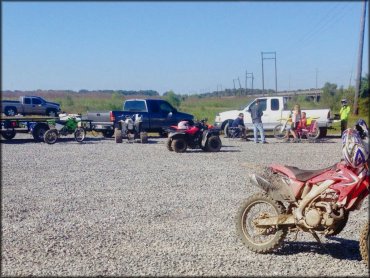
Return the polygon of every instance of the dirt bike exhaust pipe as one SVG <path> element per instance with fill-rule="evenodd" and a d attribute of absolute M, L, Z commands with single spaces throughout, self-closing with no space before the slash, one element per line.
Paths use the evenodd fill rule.
<path fill-rule="evenodd" d="M 283 202 L 285 201 L 292 202 L 296 202 L 296 200 L 294 194 L 292 190 L 288 185 L 281 183 L 277 183 L 271 184 L 270 182 L 263 178 L 255 174 L 250 174 L 249 177 L 252 184 L 260 188 L 270 195 L 274 200 Z"/>

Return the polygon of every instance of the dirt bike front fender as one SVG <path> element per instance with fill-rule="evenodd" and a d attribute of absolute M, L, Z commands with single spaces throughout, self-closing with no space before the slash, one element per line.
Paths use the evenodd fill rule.
<path fill-rule="evenodd" d="M 271 183 L 265 179 L 255 174 L 250 174 L 249 177 L 252 184 L 260 188 L 266 192 L 270 197 L 277 201 L 285 202 L 283 201 L 292 202 L 296 202 L 296 199 L 292 190 L 288 185 L 284 184 L 281 182 L 277 184 L 273 184 Z"/>

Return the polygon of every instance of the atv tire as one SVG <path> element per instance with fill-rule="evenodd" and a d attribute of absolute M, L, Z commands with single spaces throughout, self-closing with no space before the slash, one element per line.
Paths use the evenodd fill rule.
<path fill-rule="evenodd" d="M 172 140 L 171 146 L 174 151 L 178 153 L 182 153 L 186 151 L 187 147 L 187 142 L 182 138 L 177 138 Z"/>
<path fill-rule="evenodd" d="M 277 216 L 285 212 L 285 208 L 278 202 L 277 202 L 267 195 L 262 193 L 257 193 L 248 198 L 240 207 L 236 219 L 236 224 L 237 232 L 248 249 L 257 253 L 267 253 L 279 248 L 287 234 L 287 230 L 278 226 L 278 225 L 267 228 L 257 228 L 253 222 L 257 218 L 265 218 L 269 216 Z M 270 236 L 269 240 L 263 240 L 264 235 Z M 256 209 L 255 206 L 263 204 L 265 208 L 261 207 Z M 255 237 L 261 237 L 262 239 L 258 241 Z M 251 233 L 257 234 L 255 236 Z M 270 210 L 267 212 L 267 208 Z"/>
<path fill-rule="evenodd" d="M 206 144 L 206 151 L 213 152 L 219 152 L 222 146 L 222 143 L 219 137 L 220 136 L 210 136 L 207 141 Z"/>
<path fill-rule="evenodd" d="M 172 148 L 171 143 L 172 145 L 172 141 L 169 137 L 166 142 L 166 146 L 169 151 L 174 151 Z"/>

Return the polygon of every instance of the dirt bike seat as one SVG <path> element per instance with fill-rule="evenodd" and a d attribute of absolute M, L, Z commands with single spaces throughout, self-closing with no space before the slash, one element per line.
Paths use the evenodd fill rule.
<path fill-rule="evenodd" d="M 291 178 L 304 182 L 325 172 L 333 168 L 336 164 L 332 166 L 322 169 L 314 170 L 304 170 L 293 166 L 273 165 L 270 167 L 276 172 L 280 172 L 286 175 L 290 178 Z"/>

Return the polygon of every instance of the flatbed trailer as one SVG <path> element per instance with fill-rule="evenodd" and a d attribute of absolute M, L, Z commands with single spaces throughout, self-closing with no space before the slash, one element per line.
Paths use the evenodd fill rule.
<path fill-rule="evenodd" d="M 54 121 L 54 122 L 60 119 L 57 117 L 0 117 L 1 130 L 1 134 L 4 139 L 9 140 L 13 139 L 17 133 L 30 133 L 33 137 L 35 141 L 40 142 L 44 141 L 44 135 L 46 131 L 50 129 L 49 126 L 49 122 Z M 91 122 L 88 120 L 82 120 L 82 125 L 86 131 L 91 131 Z"/>

